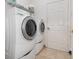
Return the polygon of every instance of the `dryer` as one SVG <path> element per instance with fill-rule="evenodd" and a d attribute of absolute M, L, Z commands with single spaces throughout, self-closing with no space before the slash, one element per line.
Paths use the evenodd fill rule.
<path fill-rule="evenodd" d="M 32 17 L 31 17 L 29 13 L 25 11 L 15 7 L 12 7 L 8 5 L 5 7 L 9 7 L 6 9 L 6 31 L 5 29 L 6 33 L 6 47 L 5 52 L 6 50 L 5 59 L 35 59 L 35 52 L 33 51 L 35 47 L 35 44 L 36 40 L 34 38 L 36 37 L 37 29 L 37 25 L 35 19 Z"/>
<path fill-rule="evenodd" d="M 39 35 L 35 37 L 36 40 L 35 44 L 36 42 L 35 49 L 34 48 L 35 51 L 35 55 L 36 55 L 43 49 L 44 45 L 44 37 L 45 25 L 43 19 L 39 19 L 41 18 L 37 19 L 37 35 Z"/>

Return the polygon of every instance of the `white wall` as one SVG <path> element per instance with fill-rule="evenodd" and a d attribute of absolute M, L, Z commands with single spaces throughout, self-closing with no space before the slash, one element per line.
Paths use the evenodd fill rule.
<path fill-rule="evenodd" d="M 30 0 L 16 0 L 17 3 L 24 6 L 24 7 L 28 7 L 29 3 L 30 5 Z"/>

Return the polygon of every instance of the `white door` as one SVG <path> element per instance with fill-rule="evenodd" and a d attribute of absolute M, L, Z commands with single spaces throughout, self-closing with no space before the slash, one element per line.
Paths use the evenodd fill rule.
<path fill-rule="evenodd" d="M 47 39 L 48 43 L 47 42 L 47 47 L 50 48 L 56 49 L 64 51 L 68 51 L 68 37 L 69 39 L 67 26 L 68 15 L 68 11 L 67 13 L 68 9 L 67 2 L 64 0 L 59 0 L 61 1 L 56 1 L 48 3 L 47 4 L 47 37 L 48 35 Z"/>

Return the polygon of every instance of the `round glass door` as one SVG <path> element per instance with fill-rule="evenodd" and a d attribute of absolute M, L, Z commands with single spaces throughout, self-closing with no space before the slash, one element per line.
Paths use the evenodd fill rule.
<path fill-rule="evenodd" d="M 40 28 L 41 32 L 44 32 L 45 28 L 45 26 L 43 22 L 40 24 Z"/>
<path fill-rule="evenodd" d="M 36 24 L 34 20 L 30 19 L 31 20 L 28 20 L 25 27 L 26 31 L 26 33 L 29 34 L 27 35 L 31 37 L 35 35 L 36 31 Z"/>
<path fill-rule="evenodd" d="M 36 33 L 37 29 L 36 23 L 35 22 L 33 18 L 29 16 L 30 17 L 26 17 L 23 22 L 22 25 L 22 32 L 24 37 L 28 40 L 32 40 Z"/>

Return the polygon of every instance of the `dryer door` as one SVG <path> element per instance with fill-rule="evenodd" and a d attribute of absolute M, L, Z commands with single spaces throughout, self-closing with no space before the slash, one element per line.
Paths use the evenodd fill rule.
<path fill-rule="evenodd" d="M 44 22 L 41 22 L 40 27 L 40 31 L 43 33 L 45 29 L 45 27 Z"/>
<path fill-rule="evenodd" d="M 25 18 L 22 23 L 22 27 L 21 27 L 23 35 L 25 38 L 25 39 L 29 40 L 33 40 L 34 37 L 36 33 L 37 29 L 36 23 L 32 17 L 29 16 Z"/>

